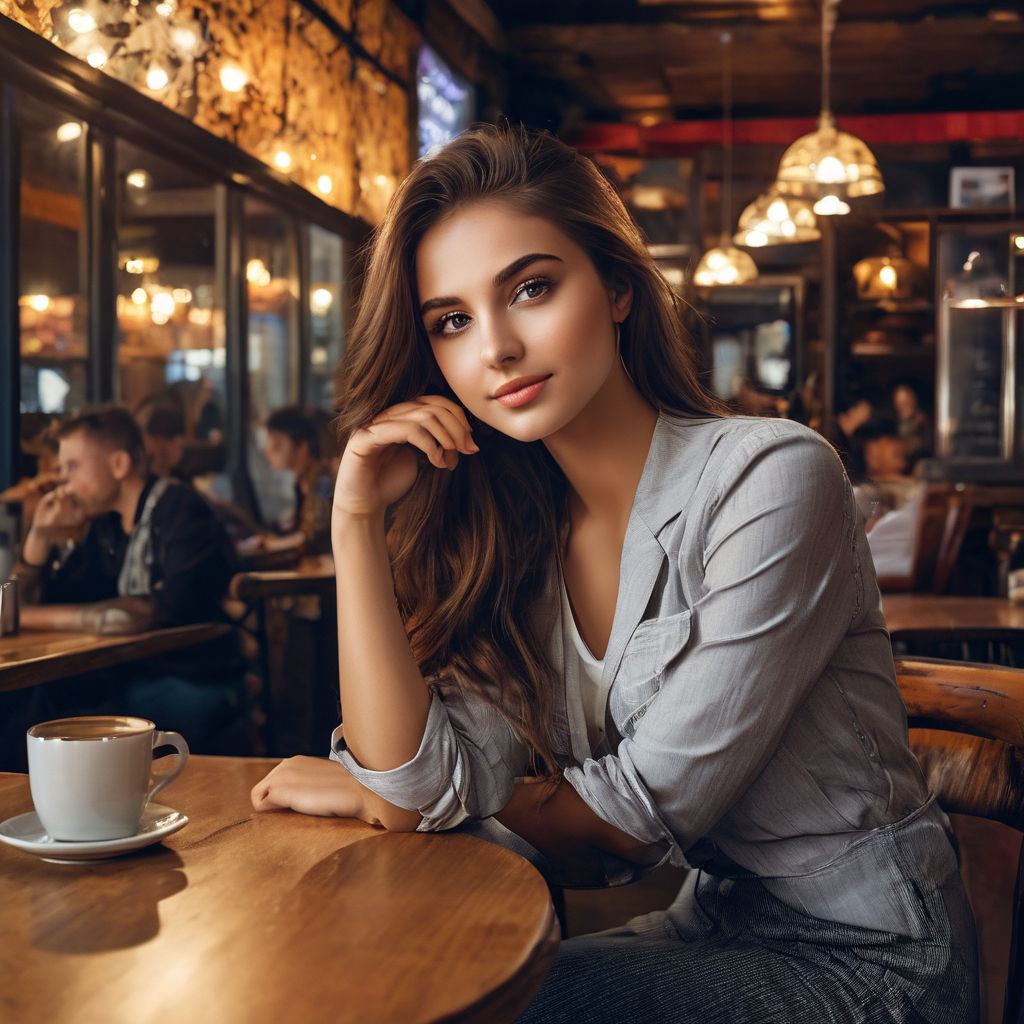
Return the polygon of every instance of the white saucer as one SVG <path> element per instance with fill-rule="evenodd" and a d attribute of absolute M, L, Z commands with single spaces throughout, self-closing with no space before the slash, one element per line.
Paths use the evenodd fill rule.
<path fill-rule="evenodd" d="M 182 828 L 189 821 L 186 816 L 166 806 L 150 803 L 144 811 L 138 832 L 131 836 L 107 840 L 74 842 L 53 840 L 46 833 L 35 811 L 17 816 L 0 823 L 0 841 L 48 861 L 61 863 L 107 859 L 134 851 L 158 842 Z"/>

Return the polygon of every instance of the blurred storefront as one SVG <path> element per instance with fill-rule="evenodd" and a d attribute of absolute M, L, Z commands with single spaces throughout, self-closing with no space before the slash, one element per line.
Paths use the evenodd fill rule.
<path fill-rule="evenodd" d="M 295 401 L 330 410 L 333 371 L 342 352 L 357 251 L 417 154 L 416 89 L 420 34 L 390 0 L 333 0 L 329 3 L 225 0 L 54 3 L 50 0 L 0 1 L 0 438 L 0 490 L 18 479 L 24 467 L 18 438 L 93 401 L 118 400 L 133 408 L 153 393 L 178 392 L 190 439 L 210 445 L 223 494 L 254 512 L 273 498 L 275 484 L 258 458 L 259 428 L 272 408 Z"/>

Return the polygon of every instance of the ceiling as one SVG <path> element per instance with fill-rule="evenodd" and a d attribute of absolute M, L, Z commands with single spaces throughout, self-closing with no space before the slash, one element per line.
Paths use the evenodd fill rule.
<path fill-rule="evenodd" d="M 514 117 L 565 132 L 595 120 L 651 123 L 719 118 L 722 110 L 723 32 L 729 32 L 735 117 L 814 116 L 820 107 L 821 59 L 821 0 L 485 0 L 477 0 L 477 23 L 485 22 L 494 49 L 504 54 L 510 73 L 508 112 Z M 1024 3 L 1020 0 L 842 0 L 832 44 L 832 109 L 838 114 L 1017 109 L 1024 107 Z M 465 9 L 468 0 L 449 0 Z"/>

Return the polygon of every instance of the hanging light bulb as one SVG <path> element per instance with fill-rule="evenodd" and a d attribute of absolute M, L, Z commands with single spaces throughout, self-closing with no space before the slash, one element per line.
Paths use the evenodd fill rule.
<path fill-rule="evenodd" d="M 694 272 L 694 284 L 700 287 L 742 284 L 757 277 L 757 267 L 750 255 L 731 244 L 728 227 L 731 216 L 732 184 L 731 54 L 731 33 L 723 33 L 721 39 L 723 46 L 723 177 L 721 211 L 722 215 L 722 231 L 718 245 L 709 250 L 703 255 Z"/>
<path fill-rule="evenodd" d="M 821 57 L 822 61 L 822 103 L 817 129 L 793 142 L 781 157 L 776 185 L 784 194 L 816 200 L 813 212 L 824 216 L 841 215 L 851 212 L 847 199 L 874 195 L 884 191 L 884 184 L 876 159 L 867 145 L 854 135 L 838 130 L 830 108 L 830 45 L 836 22 L 839 0 L 824 0 L 822 7 Z"/>
<path fill-rule="evenodd" d="M 747 206 L 740 215 L 736 232 L 732 238 L 736 244 L 749 247 L 810 242 L 821 238 L 817 223 L 810 201 L 783 195 L 773 186 Z"/>

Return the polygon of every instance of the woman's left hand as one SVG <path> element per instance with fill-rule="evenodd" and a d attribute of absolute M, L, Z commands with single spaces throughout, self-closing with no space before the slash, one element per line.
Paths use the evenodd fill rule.
<path fill-rule="evenodd" d="M 289 809 L 308 815 L 358 818 L 376 823 L 374 817 L 368 813 L 365 788 L 358 783 L 341 764 L 327 759 L 304 756 L 295 756 L 281 762 L 251 790 L 252 806 L 259 812 Z"/>

